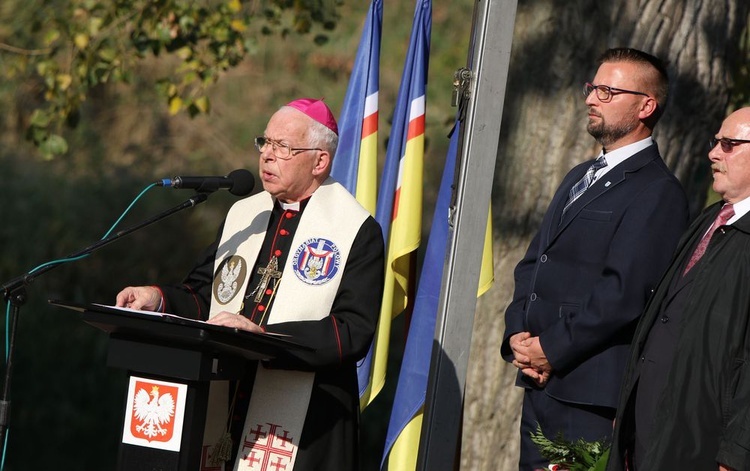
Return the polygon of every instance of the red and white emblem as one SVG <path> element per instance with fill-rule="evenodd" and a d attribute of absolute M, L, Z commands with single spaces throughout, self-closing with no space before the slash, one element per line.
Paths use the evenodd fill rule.
<path fill-rule="evenodd" d="M 165 386 L 160 387 L 159 385 L 137 384 L 133 407 L 133 415 L 131 423 L 131 431 L 134 436 L 143 438 L 149 441 L 153 440 L 160 441 L 169 441 L 173 435 L 173 418 L 175 410 L 175 399 L 177 392 L 177 388 Z"/>
<path fill-rule="evenodd" d="M 339 250 L 335 243 L 329 240 L 320 238 L 313 238 L 307 240 L 297 248 L 294 255 L 292 264 L 296 275 L 302 281 L 311 285 L 320 285 L 328 282 L 335 276 L 339 269 L 341 261 L 341 255 Z"/>
<path fill-rule="evenodd" d="M 187 393 L 187 386 L 179 383 L 170 383 L 143 378 L 131 377 L 123 436 L 123 443 L 132 444 L 175 451 L 179 451 L 180 442 L 184 417 L 185 397 Z"/>

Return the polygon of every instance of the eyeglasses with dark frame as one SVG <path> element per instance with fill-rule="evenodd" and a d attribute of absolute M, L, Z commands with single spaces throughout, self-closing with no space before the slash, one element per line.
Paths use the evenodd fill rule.
<path fill-rule="evenodd" d="M 276 140 L 271 139 L 264 136 L 259 136 L 254 139 L 254 145 L 259 152 L 263 152 L 264 148 L 268 145 L 272 145 L 272 153 L 277 158 L 285 160 L 290 159 L 300 153 L 308 151 L 322 151 L 322 148 L 293 148 L 288 145 Z"/>
<path fill-rule="evenodd" d="M 717 144 L 720 144 L 723 152 L 727 153 L 731 153 L 734 147 L 746 143 L 750 143 L 750 140 L 746 140 L 729 138 L 723 138 L 719 139 L 713 138 L 709 140 L 710 149 L 714 149 Z"/>
<path fill-rule="evenodd" d="M 649 96 L 648 94 L 641 92 L 617 88 L 604 85 L 596 85 L 588 82 L 583 85 L 583 93 L 586 98 L 596 89 L 597 98 L 602 102 L 609 102 L 614 95 L 626 93 L 645 96 Z"/>

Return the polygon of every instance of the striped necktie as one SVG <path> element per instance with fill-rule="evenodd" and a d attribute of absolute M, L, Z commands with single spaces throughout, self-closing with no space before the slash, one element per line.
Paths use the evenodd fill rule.
<path fill-rule="evenodd" d="M 595 180 L 595 173 L 600 169 L 607 166 L 607 163 L 604 155 L 600 155 L 589 168 L 584 175 L 570 190 L 568 200 L 563 210 L 563 216 L 568 209 L 586 190 Z"/>

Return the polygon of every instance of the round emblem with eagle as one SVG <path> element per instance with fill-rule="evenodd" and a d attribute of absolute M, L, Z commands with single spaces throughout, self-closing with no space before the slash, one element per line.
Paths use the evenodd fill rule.
<path fill-rule="evenodd" d="M 230 302 L 237 294 L 240 287 L 244 285 L 244 281 L 247 274 L 247 263 L 243 258 L 237 255 L 233 255 L 224 259 L 220 264 L 214 276 L 213 289 L 213 293 L 215 298 L 220 304 L 224 305 Z"/>
<path fill-rule="evenodd" d="M 331 280 L 337 273 L 340 267 L 341 259 L 341 254 L 336 244 L 329 240 L 321 238 L 310 238 L 301 244 L 297 249 L 294 255 L 293 264 L 294 272 L 299 279 L 307 284 L 316 285 L 324 284 Z"/>

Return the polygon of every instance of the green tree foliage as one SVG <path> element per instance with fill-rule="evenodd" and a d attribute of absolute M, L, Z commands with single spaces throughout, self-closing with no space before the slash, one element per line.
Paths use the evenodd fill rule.
<path fill-rule="evenodd" d="M 15 21 L 0 29 L 0 51 L 4 64 L 0 72 L 6 79 L 22 76 L 34 84 L 31 90 L 39 100 L 28 121 L 27 137 L 49 158 L 67 152 L 68 145 L 61 131 L 63 125 L 76 127 L 82 105 L 95 87 L 108 83 L 131 82 L 136 63 L 150 56 L 168 56 L 172 66 L 169 74 L 157 79 L 156 86 L 173 115 L 185 110 L 192 116 L 209 112 L 210 103 L 207 91 L 225 71 L 238 65 L 255 46 L 259 35 L 308 34 L 315 24 L 331 30 L 337 23 L 340 0 L 277 0 L 255 1 L 229 0 L 57 0 L 52 2 L 38 2 L 37 8 L 23 9 L 29 16 L 25 21 Z M 5 2 L 6 13 L 24 0 Z M 317 43 L 326 42 L 326 35 L 319 34 L 313 39 Z"/>

